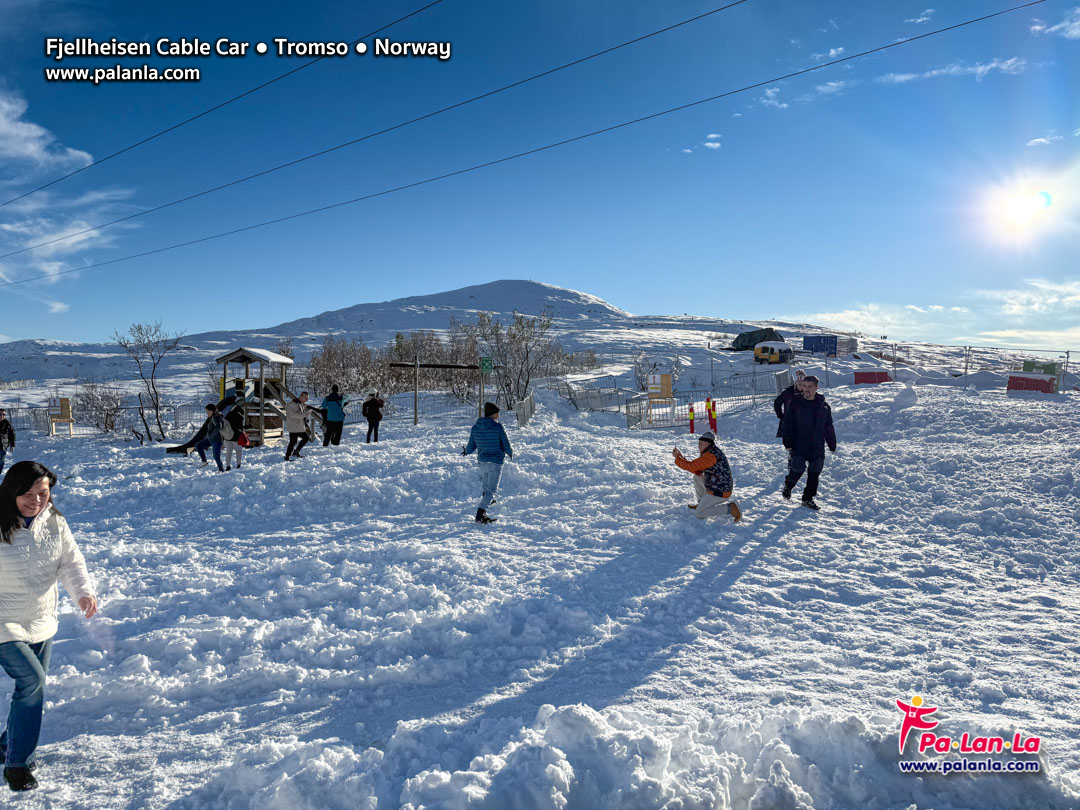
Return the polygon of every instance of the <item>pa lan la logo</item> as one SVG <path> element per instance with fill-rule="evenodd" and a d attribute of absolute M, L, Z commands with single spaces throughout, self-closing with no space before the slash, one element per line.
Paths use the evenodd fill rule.
<path fill-rule="evenodd" d="M 897 706 L 904 715 L 899 736 L 899 753 L 903 755 L 909 734 L 913 729 L 921 732 L 918 736 L 918 752 L 922 754 L 931 751 L 942 754 L 952 751 L 960 753 L 1002 753 L 1009 751 L 1014 754 L 1038 754 L 1042 738 L 1035 736 L 1026 738 L 1018 732 L 1014 733 L 1011 739 L 999 736 L 973 736 L 965 732 L 958 739 L 934 733 L 940 722 L 931 716 L 940 708 L 936 706 L 924 706 L 922 696 L 914 695 L 909 703 L 896 699 Z"/>

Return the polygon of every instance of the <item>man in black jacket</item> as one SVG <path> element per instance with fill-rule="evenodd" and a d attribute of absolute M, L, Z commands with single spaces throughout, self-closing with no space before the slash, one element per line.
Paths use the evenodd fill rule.
<path fill-rule="evenodd" d="M 788 472 L 782 493 L 784 499 L 790 499 L 793 487 L 806 470 L 807 480 L 802 496 L 803 505 L 815 510 L 820 509 L 814 500 L 818 488 L 819 480 L 824 464 L 826 443 L 831 452 L 835 452 L 837 444 L 830 407 L 823 396 L 817 393 L 819 382 L 815 376 L 808 376 L 803 380 L 801 395 L 794 397 L 788 405 L 782 423 L 783 443 L 790 455 Z"/>
<path fill-rule="evenodd" d="M 8 449 L 15 449 L 16 434 L 14 429 L 8 420 L 4 409 L 0 408 L 0 474 L 3 470 L 5 457 Z"/>
<path fill-rule="evenodd" d="M 367 433 L 367 443 L 371 443 L 373 433 L 374 435 L 374 441 L 378 444 L 379 438 L 379 425 L 382 419 L 382 410 L 385 405 L 384 400 L 379 396 L 379 392 L 375 391 L 369 395 L 362 407 L 362 416 L 366 419 L 368 424 Z"/>
<path fill-rule="evenodd" d="M 774 411 L 778 419 L 777 437 L 782 437 L 784 415 L 790 402 L 802 393 L 802 383 L 806 376 L 805 372 L 800 369 L 795 372 L 795 382 L 782 391 L 774 400 Z"/>

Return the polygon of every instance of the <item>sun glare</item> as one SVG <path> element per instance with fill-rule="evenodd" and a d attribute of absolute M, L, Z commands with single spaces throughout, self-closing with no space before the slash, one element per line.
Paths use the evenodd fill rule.
<path fill-rule="evenodd" d="M 1049 190 L 1034 188 L 1016 188 L 1000 191 L 994 196 L 989 207 L 992 220 L 997 229 L 1003 230 L 1005 236 L 1027 238 L 1033 236 L 1048 225 L 1052 216 L 1053 196 Z"/>

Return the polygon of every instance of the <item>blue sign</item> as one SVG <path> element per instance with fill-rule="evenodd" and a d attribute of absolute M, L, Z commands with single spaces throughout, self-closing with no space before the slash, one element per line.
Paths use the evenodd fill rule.
<path fill-rule="evenodd" d="M 803 349 L 814 354 L 823 354 L 830 357 L 837 357 L 837 345 L 838 341 L 836 335 L 816 335 L 803 337 Z"/>

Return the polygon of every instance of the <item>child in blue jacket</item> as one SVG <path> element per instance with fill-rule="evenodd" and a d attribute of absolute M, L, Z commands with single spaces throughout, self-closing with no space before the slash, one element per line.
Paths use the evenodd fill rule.
<path fill-rule="evenodd" d="M 493 403 L 489 402 L 484 405 L 484 417 L 477 420 L 471 430 L 469 441 L 462 454 L 467 455 L 476 452 L 478 456 L 478 465 L 482 488 L 482 494 L 475 518 L 476 522 L 487 524 L 497 520 L 487 515 L 487 508 L 496 501 L 496 497 L 505 458 L 512 458 L 513 452 L 504 428 L 498 421 L 500 409 Z"/>

